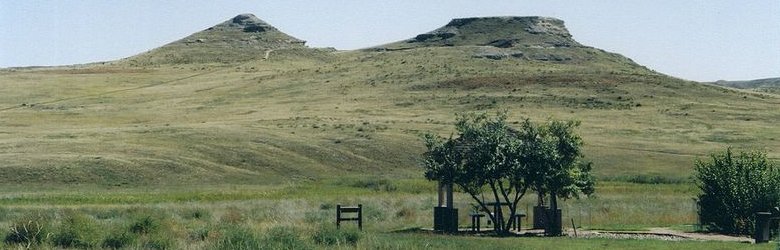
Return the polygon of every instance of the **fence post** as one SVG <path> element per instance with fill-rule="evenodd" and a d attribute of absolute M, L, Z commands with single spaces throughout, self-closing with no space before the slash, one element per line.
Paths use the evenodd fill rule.
<path fill-rule="evenodd" d="M 362 230 L 362 224 L 363 220 L 362 211 L 362 204 L 358 204 L 358 222 L 359 230 L 363 231 Z"/>
<path fill-rule="evenodd" d="M 340 204 L 336 206 L 337 210 L 336 208 L 337 213 L 336 220 L 337 229 L 340 229 L 341 213 L 341 206 Z"/>

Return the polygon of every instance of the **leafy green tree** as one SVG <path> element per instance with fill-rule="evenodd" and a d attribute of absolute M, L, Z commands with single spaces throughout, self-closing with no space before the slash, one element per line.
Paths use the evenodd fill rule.
<path fill-rule="evenodd" d="M 579 123 L 571 122 L 553 121 L 543 126 L 538 126 L 526 119 L 521 125 L 521 129 L 517 130 L 506 125 L 506 113 L 500 113 L 495 117 L 490 117 L 485 114 L 471 114 L 459 115 L 456 124 L 457 136 L 446 139 L 436 135 L 428 134 L 424 137 L 428 151 L 424 154 L 425 164 L 425 175 L 427 179 L 439 181 L 443 184 L 454 184 L 470 195 L 483 211 L 494 211 L 487 203 L 507 203 L 510 211 L 509 218 L 513 218 L 517 211 L 517 204 L 530 187 L 543 196 L 550 194 L 552 208 L 557 210 L 557 198 L 567 198 L 578 197 L 579 193 L 592 194 L 594 190 L 594 179 L 590 173 L 591 163 L 581 163 L 581 139 L 572 131 Z M 510 226 L 499 209 L 489 216 L 500 234 L 509 231 Z M 478 197 L 488 197 L 483 200 Z"/>
<path fill-rule="evenodd" d="M 590 172 L 593 164 L 581 161 L 582 155 L 581 149 L 582 139 L 574 131 L 580 122 L 570 121 L 554 121 L 536 129 L 529 121 L 524 122 L 521 138 L 528 148 L 524 150 L 527 163 L 531 169 L 528 181 L 540 197 L 549 196 L 550 200 L 550 210 L 554 212 L 558 209 L 557 199 L 579 198 L 580 193 L 587 195 L 594 194 L 595 179 Z M 561 224 L 548 226 L 547 234 L 556 235 L 561 233 Z M 554 218 L 548 218 L 548 224 Z"/>
<path fill-rule="evenodd" d="M 701 191 L 697 198 L 700 209 L 699 214 L 701 223 L 711 230 L 723 233 L 736 234 L 753 234 L 755 220 L 754 216 L 755 212 L 767 211 L 776 206 L 780 206 L 780 168 L 768 161 L 765 153 L 757 152 L 741 152 L 735 155 L 729 147 L 725 152 L 713 153 L 709 161 L 699 160 L 695 163 L 695 176 L 697 185 Z"/>
<path fill-rule="evenodd" d="M 485 211 L 494 211 L 488 217 L 494 224 L 499 234 L 507 234 L 511 226 L 507 218 L 511 218 L 517 213 L 517 205 L 528 189 L 525 179 L 527 172 L 520 160 L 522 154 L 519 150 L 520 143 L 516 136 L 517 132 L 507 126 L 505 114 L 501 113 L 493 119 L 485 114 L 467 114 L 458 116 L 456 125 L 459 137 L 446 139 L 432 134 L 425 135 L 425 143 L 428 150 L 424 155 L 425 161 L 425 175 L 427 179 L 456 185 L 471 196 L 481 209 Z M 510 214 L 506 217 L 502 214 L 502 210 L 496 210 L 489 206 L 488 202 L 508 204 Z M 479 196 L 485 197 L 484 190 L 488 191 L 487 198 L 480 200 Z"/>

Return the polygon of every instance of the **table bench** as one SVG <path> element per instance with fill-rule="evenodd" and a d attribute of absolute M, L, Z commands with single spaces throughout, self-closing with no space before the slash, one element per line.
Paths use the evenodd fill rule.
<path fill-rule="evenodd" d="M 474 232 L 481 232 L 481 219 L 487 215 L 483 213 L 477 213 L 473 212 L 468 215 L 471 217 L 471 231 Z M 512 228 L 516 231 L 519 231 L 521 228 L 521 219 L 525 217 L 526 217 L 526 215 L 521 213 L 522 214 L 518 214 L 514 215 L 514 218 L 510 218 L 510 223 L 512 224 Z M 487 221 L 490 222 L 490 220 Z"/>

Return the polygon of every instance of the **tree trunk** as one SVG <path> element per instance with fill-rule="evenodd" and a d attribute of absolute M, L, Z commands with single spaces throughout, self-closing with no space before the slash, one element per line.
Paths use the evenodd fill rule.
<path fill-rule="evenodd" d="M 495 204 L 493 208 L 494 226 L 494 231 L 500 235 L 504 235 L 503 234 L 502 230 L 504 225 L 503 215 L 501 213 L 501 208 L 500 204 L 496 205 Z M 496 184 L 491 182 L 490 184 L 494 197 L 494 204 L 501 203 L 500 202 L 500 200 Z"/>
<path fill-rule="evenodd" d="M 557 201 L 557 196 L 555 192 L 550 192 L 550 207 L 546 214 L 547 214 L 547 218 L 545 230 L 545 234 L 548 236 L 558 236 L 562 235 L 562 221 L 561 214 L 559 211 Z"/>
<path fill-rule="evenodd" d="M 551 192 L 550 195 L 550 209 L 555 210 L 557 210 L 558 206 L 557 205 L 557 197 L 555 192 Z"/>

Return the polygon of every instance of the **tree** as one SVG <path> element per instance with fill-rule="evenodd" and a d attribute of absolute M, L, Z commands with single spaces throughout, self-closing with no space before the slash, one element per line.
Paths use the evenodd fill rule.
<path fill-rule="evenodd" d="M 581 139 L 572 130 L 580 123 L 572 122 L 553 121 L 543 126 L 537 126 L 527 119 L 521 125 L 520 131 L 507 126 L 505 113 L 499 113 L 494 119 L 483 113 L 459 115 L 456 123 L 457 137 L 445 139 L 436 135 L 428 134 L 424 137 L 428 151 L 424 153 L 426 178 L 446 184 L 454 184 L 470 195 L 483 211 L 491 211 L 490 203 L 505 203 L 509 208 L 509 218 L 516 216 L 517 204 L 530 187 L 542 196 L 550 195 L 552 208 L 557 210 L 557 198 L 566 198 L 578 197 L 579 193 L 590 195 L 594 190 L 594 179 L 590 173 L 591 163 L 581 163 Z M 492 209 L 489 219 L 494 223 L 499 234 L 504 234 L 509 231 L 510 225 L 503 215 L 501 209 Z M 487 190 L 487 196 L 482 192 Z M 488 197 L 483 200 L 478 197 Z"/>
<path fill-rule="evenodd" d="M 425 175 L 427 179 L 439 181 L 445 184 L 455 184 L 472 197 L 483 211 L 494 211 L 487 216 L 494 224 L 498 234 L 503 235 L 508 233 L 511 225 L 506 218 L 513 218 L 517 212 L 517 205 L 528 189 L 525 179 L 527 175 L 525 165 L 520 164 L 521 153 L 515 131 L 507 126 L 505 113 L 501 113 L 494 118 L 489 117 L 485 114 L 467 114 L 458 116 L 456 127 L 459 137 L 446 139 L 439 136 L 430 134 L 425 135 L 425 143 L 428 150 L 424 155 L 425 163 Z M 509 217 L 504 217 L 501 209 L 492 209 L 487 203 L 508 203 Z M 489 190 L 488 198 L 480 199 L 485 189 Z"/>
<path fill-rule="evenodd" d="M 695 172 L 696 183 L 701 191 L 697 198 L 697 202 L 700 208 L 699 213 L 701 223 L 711 230 L 723 233 L 736 234 L 753 234 L 755 219 L 753 215 L 757 212 L 767 212 L 772 208 L 780 205 L 780 168 L 768 161 L 765 153 L 757 152 L 741 152 L 735 155 L 729 147 L 725 152 L 713 153 L 709 161 L 697 160 L 695 164 Z"/>
<path fill-rule="evenodd" d="M 521 139 L 525 144 L 525 160 L 531 169 L 528 181 L 540 197 L 549 196 L 551 215 L 559 218 L 552 218 L 548 215 L 548 224 L 546 234 L 557 235 L 561 234 L 560 214 L 557 214 L 558 208 L 557 199 L 579 198 L 580 193 L 590 195 L 594 193 L 595 180 L 591 173 L 592 163 L 581 161 L 582 155 L 581 149 L 582 140 L 574 131 L 580 122 L 570 121 L 551 121 L 547 124 L 539 128 L 534 128 L 533 124 L 526 120 L 523 125 Z M 550 225 L 551 221 L 556 223 Z"/>

